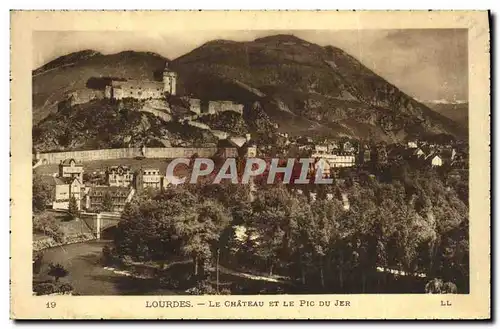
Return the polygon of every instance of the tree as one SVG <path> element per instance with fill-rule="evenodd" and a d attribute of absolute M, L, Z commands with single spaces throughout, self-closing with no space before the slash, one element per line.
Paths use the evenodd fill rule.
<path fill-rule="evenodd" d="M 192 212 L 187 213 L 181 220 L 176 223 L 177 232 L 182 236 L 183 241 L 181 249 L 184 254 L 192 257 L 194 265 L 194 275 L 198 275 L 198 269 L 201 264 L 203 274 L 207 262 L 212 258 L 212 252 L 218 248 L 218 241 L 222 232 L 229 223 L 229 215 L 224 207 L 219 203 L 212 201 L 205 201 Z"/>
<path fill-rule="evenodd" d="M 71 196 L 69 200 L 68 211 L 68 216 L 70 220 L 74 220 L 74 219 L 78 218 L 80 212 L 79 211 L 77 201 L 75 197 L 73 196 Z"/>
<path fill-rule="evenodd" d="M 197 276 L 200 265 L 203 271 L 206 262 L 212 258 L 212 254 L 216 249 L 221 232 L 229 225 L 230 215 L 224 206 L 213 200 L 202 201 L 194 194 L 180 187 L 174 190 L 168 190 L 149 198 L 145 197 L 136 199 L 127 205 L 122 215 L 122 220 L 119 224 L 115 238 L 115 243 L 117 254 L 123 256 L 127 255 L 139 260 L 163 260 L 173 256 L 190 256 L 193 260 L 193 271 Z"/>
<path fill-rule="evenodd" d="M 38 274 L 40 271 L 42 266 L 43 260 L 43 252 L 39 252 L 33 251 L 33 272 L 34 274 Z"/>
<path fill-rule="evenodd" d="M 333 247 L 339 239 L 339 221 L 342 210 L 341 204 L 337 201 L 318 200 L 314 204 L 314 206 L 304 210 L 305 216 L 298 217 L 298 230 L 299 234 L 296 238 L 294 245 L 300 246 L 298 252 L 302 283 L 306 283 L 305 267 L 312 267 L 313 273 L 319 273 L 319 277 L 322 289 L 326 287 L 325 277 L 329 276 L 330 267 L 331 263 L 331 256 L 333 252 Z"/>
<path fill-rule="evenodd" d="M 62 242 L 64 235 L 59 226 L 57 222 L 51 215 L 46 213 L 38 214 L 33 216 L 33 232 L 40 233 L 52 238 L 57 242 Z"/>
<path fill-rule="evenodd" d="M 456 294 L 457 292 L 457 287 L 454 283 L 450 282 L 445 282 L 442 287 L 442 289 L 441 293 L 446 294 Z"/>
<path fill-rule="evenodd" d="M 276 266 L 286 266 L 290 263 L 294 248 L 293 243 L 293 236 L 298 224 L 300 218 L 306 217 L 309 209 L 303 207 L 306 203 L 304 197 L 299 201 L 295 195 L 290 194 L 282 184 L 268 188 L 259 190 L 253 203 L 252 202 L 253 213 L 251 221 L 251 228 L 255 233 L 256 238 L 254 242 L 255 246 L 255 255 L 266 263 L 269 274 L 272 275 Z"/>
<path fill-rule="evenodd" d="M 60 278 L 67 276 L 70 273 L 60 264 L 56 264 L 52 263 L 50 264 L 49 265 L 49 269 L 48 273 L 49 275 L 54 277 L 55 282 L 58 282 Z"/>
<path fill-rule="evenodd" d="M 109 212 L 113 211 L 113 202 L 111 194 L 108 192 L 106 192 L 103 196 L 102 207 L 103 211 L 105 211 Z"/>
<path fill-rule="evenodd" d="M 50 190 L 48 186 L 44 183 L 40 175 L 36 174 L 33 174 L 32 191 L 32 202 L 33 212 L 38 213 L 36 212 L 41 212 L 46 209 L 46 205 L 50 200 Z"/>

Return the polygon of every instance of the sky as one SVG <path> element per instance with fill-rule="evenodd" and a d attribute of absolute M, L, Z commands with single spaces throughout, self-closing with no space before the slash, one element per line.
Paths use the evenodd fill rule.
<path fill-rule="evenodd" d="M 104 54 L 111 54 L 126 50 L 151 51 L 170 59 L 174 59 L 200 46 L 205 42 L 216 39 L 224 39 L 238 41 L 251 41 L 257 38 L 277 34 L 291 34 L 308 41 L 322 46 L 331 45 L 342 49 L 359 60 L 369 68 L 411 96 L 422 101 L 466 101 L 468 97 L 468 50 L 466 29 L 407 29 L 403 30 L 309 30 L 277 31 L 261 30 L 237 31 L 233 30 L 219 31 L 189 31 L 185 33 L 161 33 L 154 31 L 109 31 L 93 32 L 81 31 L 35 32 L 33 36 L 33 60 L 32 65 L 34 69 L 60 56 L 73 52 L 91 48 Z"/>

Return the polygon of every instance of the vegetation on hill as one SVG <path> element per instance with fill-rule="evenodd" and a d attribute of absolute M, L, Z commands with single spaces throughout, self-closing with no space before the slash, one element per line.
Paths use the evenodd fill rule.
<path fill-rule="evenodd" d="M 173 145 L 196 146 L 214 142 L 214 137 L 201 129 L 174 122 L 166 123 L 152 114 L 141 112 L 137 110 L 142 106 L 140 101 L 129 99 L 114 101 L 104 100 L 94 100 L 88 103 L 72 106 L 60 106 L 58 112 L 51 114 L 33 128 L 33 145 L 35 150 L 42 152 L 52 151 L 81 150 L 145 146 L 156 147 L 163 146 L 162 141 L 172 141 Z"/>

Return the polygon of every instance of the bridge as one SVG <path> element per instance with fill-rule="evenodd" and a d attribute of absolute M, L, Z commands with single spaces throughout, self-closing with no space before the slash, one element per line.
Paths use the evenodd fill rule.
<path fill-rule="evenodd" d="M 92 231 L 95 235 L 97 239 L 100 239 L 102 232 L 109 228 L 114 227 L 119 223 L 121 219 L 121 215 L 118 213 L 105 212 L 97 213 L 92 213 L 82 212 L 80 217 L 87 225 Z"/>

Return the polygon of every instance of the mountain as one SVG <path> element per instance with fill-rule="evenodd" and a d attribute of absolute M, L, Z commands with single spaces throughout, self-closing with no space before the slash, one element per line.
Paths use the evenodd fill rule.
<path fill-rule="evenodd" d="M 469 104 L 466 102 L 451 102 L 436 101 L 432 102 L 426 102 L 425 104 L 430 108 L 436 112 L 444 116 L 449 118 L 462 126 L 466 128 L 468 127 L 468 118 Z"/>
<path fill-rule="evenodd" d="M 110 55 L 104 55 L 92 50 L 85 50 L 60 57 L 33 71 L 32 76 L 33 116 L 33 124 L 37 123 L 51 113 L 55 113 L 59 102 L 63 101 L 71 92 L 84 89 L 99 89 L 94 82 L 98 82 L 100 78 L 116 77 L 120 78 L 161 80 L 161 73 L 168 59 L 154 53 L 128 51 Z"/>
<path fill-rule="evenodd" d="M 410 97 L 342 50 L 331 46 L 322 47 L 289 35 L 276 35 L 247 42 L 216 40 L 207 43 L 172 62 L 171 67 L 179 73 L 179 91 L 202 98 L 229 99 L 245 103 L 247 111 L 251 110 L 250 104 L 259 101 L 268 115 L 280 125 L 280 129 L 290 133 L 316 135 L 323 134 L 343 135 L 391 141 L 401 140 L 409 135 L 449 134 L 458 137 L 466 136 L 466 129 Z"/>
<path fill-rule="evenodd" d="M 118 109 L 102 100 L 85 99 L 74 106 L 74 112 L 69 111 L 64 102 L 72 92 L 79 91 L 79 95 L 101 93 L 104 85 L 110 78 L 160 80 L 166 61 L 178 75 L 177 94 L 213 100 L 231 100 L 244 104 L 244 123 L 235 121 L 232 117 L 211 118 L 212 123 L 223 127 L 232 122 L 238 122 L 238 131 L 262 131 L 267 135 L 277 124 L 278 130 L 291 134 L 317 137 L 328 136 L 334 137 L 347 136 L 358 138 L 391 141 L 400 141 L 410 136 L 449 135 L 466 139 L 467 129 L 410 97 L 369 69 L 341 49 L 330 46 L 322 47 L 289 35 L 277 35 L 246 42 L 219 40 L 211 41 L 172 61 L 154 53 L 128 51 L 106 56 L 90 49 L 60 57 L 33 71 L 33 103 L 34 145 L 38 145 L 41 150 L 104 147 L 123 144 L 127 136 L 132 136 L 131 144 L 138 143 L 141 139 L 158 140 L 171 133 L 182 139 L 182 127 L 155 121 L 144 113 L 121 122 L 120 117 L 114 114 Z M 202 134 L 198 132 L 186 137 L 199 144 Z M 127 131 L 116 136 L 104 137 L 103 133 L 118 134 L 121 128 Z M 95 137 L 93 141 L 85 142 L 85 133 Z M 87 116 L 97 116 L 101 120 L 97 124 Z M 66 140 L 69 136 L 79 136 L 77 141 Z M 64 128 L 65 134 L 58 132 L 60 123 Z M 149 126 L 146 131 L 136 125 Z M 99 108 L 105 113 L 99 117 Z M 106 120 L 116 127 L 110 127 Z"/>

